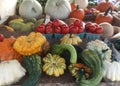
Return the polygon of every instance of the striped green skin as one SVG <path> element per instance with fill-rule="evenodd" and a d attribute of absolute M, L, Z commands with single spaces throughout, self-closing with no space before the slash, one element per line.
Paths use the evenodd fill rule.
<path fill-rule="evenodd" d="M 34 55 L 26 56 L 23 58 L 23 64 L 26 69 L 27 70 L 29 74 L 28 79 L 21 85 L 24 86 L 36 86 L 40 81 L 41 74 L 42 72 L 42 68 L 41 57 L 39 55 L 35 54 Z"/>
<path fill-rule="evenodd" d="M 100 82 L 102 79 L 103 68 L 102 65 L 103 63 L 101 58 L 100 60 L 100 58 L 97 53 L 97 52 L 91 50 L 85 49 L 81 54 L 80 58 L 85 64 L 86 65 L 93 70 L 93 72 L 89 79 L 84 79 L 80 77 L 78 77 L 82 79 L 78 81 L 77 81 L 80 86 L 98 86 Z"/>

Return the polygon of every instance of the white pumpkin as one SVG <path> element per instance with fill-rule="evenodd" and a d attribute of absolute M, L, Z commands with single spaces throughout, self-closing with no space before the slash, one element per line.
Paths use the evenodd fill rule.
<path fill-rule="evenodd" d="M 71 11 L 71 7 L 69 1 L 67 0 L 48 0 L 45 7 L 45 13 L 49 15 L 50 15 L 50 16 L 53 20 L 55 18 L 60 19 L 64 19 L 68 18 Z"/>
<path fill-rule="evenodd" d="M 0 86 L 4 86 L 12 84 L 18 81 L 24 76 L 26 71 L 17 60 L 12 60 L 8 61 L 4 61 L 0 63 Z"/>
<path fill-rule="evenodd" d="M 14 15 L 16 11 L 16 7 L 17 3 L 18 0 L 0 0 L 0 24 L 4 23 L 8 18 L 10 16 Z"/>
<path fill-rule="evenodd" d="M 43 12 L 41 4 L 36 0 L 23 0 L 23 1 L 20 6 L 19 9 L 19 15 L 24 18 L 37 18 L 41 16 Z"/>
<path fill-rule="evenodd" d="M 106 79 L 112 81 L 120 81 L 120 63 L 115 61 L 111 62 L 106 60 L 105 62 L 104 60 L 104 64 L 103 77 Z"/>

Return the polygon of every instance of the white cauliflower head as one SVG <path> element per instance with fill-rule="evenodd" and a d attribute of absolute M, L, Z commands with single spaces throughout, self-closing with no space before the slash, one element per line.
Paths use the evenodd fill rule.
<path fill-rule="evenodd" d="M 110 59 L 112 54 L 112 53 L 111 49 L 107 46 L 107 44 L 100 40 L 96 39 L 97 40 L 88 42 L 86 48 L 89 49 L 94 50 L 100 53 L 101 54 L 103 59 Z"/>

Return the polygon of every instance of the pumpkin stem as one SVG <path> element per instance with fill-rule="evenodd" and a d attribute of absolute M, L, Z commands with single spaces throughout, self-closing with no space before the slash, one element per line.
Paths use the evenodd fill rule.
<path fill-rule="evenodd" d="M 78 4 L 76 9 L 78 10 L 80 8 Z"/>
<path fill-rule="evenodd" d="M 112 7 L 110 6 L 105 12 L 104 14 L 105 16 L 108 15 L 109 11 L 113 12 L 112 11 Z"/>
<path fill-rule="evenodd" d="M 109 2 L 109 0 L 104 0 L 107 2 Z"/>

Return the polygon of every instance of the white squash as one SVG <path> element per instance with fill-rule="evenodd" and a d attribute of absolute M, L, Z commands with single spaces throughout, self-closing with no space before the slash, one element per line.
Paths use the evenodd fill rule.
<path fill-rule="evenodd" d="M 49 15 L 50 15 L 50 16 L 53 20 L 55 18 L 60 19 L 64 19 L 68 18 L 71 11 L 71 7 L 69 1 L 67 0 L 48 0 L 45 7 L 45 13 Z"/>
<path fill-rule="evenodd" d="M 37 18 L 41 16 L 43 12 L 41 4 L 36 0 L 23 0 L 23 1 L 20 6 L 19 9 L 19 15 L 24 18 Z"/>
<path fill-rule="evenodd" d="M 18 81 L 24 76 L 26 71 L 17 60 L 12 60 L 8 61 L 4 61 L 0 63 L 0 86 L 4 86 L 12 84 Z"/>
<path fill-rule="evenodd" d="M 120 81 L 120 63 L 115 61 L 111 62 L 106 60 L 105 62 L 104 60 L 104 64 L 103 77 L 106 79 L 112 81 Z"/>
<path fill-rule="evenodd" d="M 8 18 L 10 16 L 14 15 L 16 11 L 16 7 L 17 3 L 18 0 L 0 0 L 0 24 L 4 23 Z"/>

